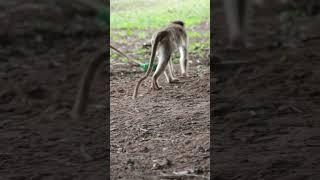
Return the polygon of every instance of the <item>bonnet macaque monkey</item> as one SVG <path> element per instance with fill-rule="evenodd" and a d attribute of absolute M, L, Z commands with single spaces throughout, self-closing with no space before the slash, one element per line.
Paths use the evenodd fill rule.
<path fill-rule="evenodd" d="M 81 114 L 85 112 L 87 104 L 88 104 L 89 91 L 95 74 L 98 68 L 99 66 L 100 68 L 101 63 L 105 61 L 107 56 L 107 52 L 108 51 L 104 50 L 102 52 L 98 53 L 96 57 L 90 63 L 85 73 L 84 73 L 79 85 L 79 89 L 71 112 L 70 111 L 70 116 L 74 119 L 78 119 L 81 115 Z M 110 48 L 113 49 L 120 54 L 127 58 L 129 57 L 125 55 L 125 54 L 116 48 L 111 45 L 110 44 Z"/>
<path fill-rule="evenodd" d="M 172 55 L 178 48 L 180 55 L 180 62 L 181 72 L 183 76 L 187 76 L 187 70 L 188 60 L 187 56 L 188 40 L 187 34 L 184 27 L 184 22 L 180 21 L 172 21 L 167 27 L 160 31 L 155 33 L 152 38 L 151 42 L 152 48 L 151 56 L 148 68 L 146 74 L 141 78 L 140 78 L 135 87 L 133 94 L 133 100 L 137 97 L 140 84 L 147 78 L 151 71 L 156 55 L 158 56 L 158 64 L 154 74 L 152 78 L 151 89 L 156 90 L 162 89 L 157 82 L 160 75 L 163 73 L 165 74 L 168 83 L 178 82 L 177 78 L 173 77 L 173 66 L 171 60 Z"/>

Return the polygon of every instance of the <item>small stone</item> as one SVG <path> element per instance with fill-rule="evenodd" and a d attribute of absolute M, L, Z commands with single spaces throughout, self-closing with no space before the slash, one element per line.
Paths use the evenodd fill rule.
<path fill-rule="evenodd" d="M 159 160 L 160 159 L 156 160 L 153 160 L 153 163 L 152 170 L 156 170 L 161 169 L 170 165 L 170 161 L 167 159 L 166 158 Z"/>
<path fill-rule="evenodd" d="M 249 112 L 251 116 L 256 116 L 258 114 L 254 111 L 252 110 L 250 111 Z"/>

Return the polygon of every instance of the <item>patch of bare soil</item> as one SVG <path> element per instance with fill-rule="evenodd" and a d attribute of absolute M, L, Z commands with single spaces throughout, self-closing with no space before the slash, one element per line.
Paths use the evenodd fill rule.
<path fill-rule="evenodd" d="M 214 16 L 216 23 L 215 45 L 216 55 L 220 59 L 215 59 L 211 80 L 216 83 L 212 93 L 214 97 L 214 116 L 212 128 L 213 140 L 213 175 L 215 179 L 226 180 L 235 179 L 239 180 L 258 179 L 271 180 L 320 179 L 320 125 L 319 121 L 320 93 L 320 78 L 319 74 L 320 62 L 319 15 L 315 16 L 295 17 L 289 25 L 289 31 L 280 30 L 285 25 L 279 22 L 278 6 L 272 3 L 268 8 L 256 10 L 256 17 L 253 21 L 253 38 L 258 48 L 239 51 L 225 51 L 226 31 L 224 21 L 222 4 L 217 3 L 215 7 Z"/>
<path fill-rule="evenodd" d="M 156 177 L 162 173 L 172 174 L 175 172 L 185 172 L 189 171 L 190 174 L 208 175 L 209 169 L 209 144 L 210 140 L 209 136 L 210 132 L 209 121 L 209 107 L 210 103 L 209 96 L 209 70 L 208 66 L 191 66 L 190 71 L 190 77 L 186 78 L 180 78 L 179 83 L 170 84 L 166 83 L 164 75 L 161 77 L 159 82 L 163 89 L 158 91 L 149 91 L 151 75 L 143 84 L 140 89 L 138 98 L 134 100 L 131 98 L 136 81 L 144 74 L 139 70 L 133 71 L 119 68 L 114 70 L 111 79 L 111 168 L 111 179 L 129 179 L 133 177 L 146 178 Z M 176 69 L 179 69 L 179 65 L 176 65 Z"/>
<path fill-rule="evenodd" d="M 77 121 L 71 120 L 68 115 L 74 100 L 80 78 L 87 64 L 95 54 L 97 50 L 104 45 L 105 37 L 105 30 L 93 23 L 92 11 L 84 6 L 72 5 L 66 1 L 62 2 L 50 1 L 41 2 L 37 1 L 16 1 L 0 2 L 1 15 L 0 20 L 1 29 L 0 74 L 0 179 L 87 179 L 106 179 L 106 159 L 108 154 L 106 150 L 105 107 L 105 75 L 100 72 L 93 86 L 91 96 L 94 103 L 88 107 L 88 115 L 81 120 Z M 83 44 L 85 48 L 79 49 Z"/>
<path fill-rule="evenodd" d="M 144 179 L 148 180 L 153 179 L 167 178 L 198 179 L 207 179 L 209 176 L 209 165 L 210 121 L 209 110 L 210 104 L 209 93 L 210 89 L 209 72 L 208 60 L 207 55 L 210 47 L 208 47 L 203 50 L 189 53 L 190 67 L 190 77 L 185 78 L 179 77 L 179 83 L 167 84 L 164 74 L 160 77 L 159 84 L 164 89 L 157 91 L 150 91 L 151 78 L 152 74 L 140 86 L 138 98 L 133 101 L 132 94 L 137 81 L 145 74 L 142 70 L 137 68 L 119 64 L 120 58 L 113 58 L 111 66 L 110 100 L 111 114 L 110 120 L 111 160 L 111 179 Z M 141 52 L 143 44 L 150 39 L 155 30 L 146 30 L 147 39 L 143 39 L 133 35 L 119 41 L 112 43 L 117 43 L 117 47 L 121 47 L 130 57 L 137 59 L 144 59 L 148 60 L 150 57 L 150 48 L 139 54 L 133 52 Z M 204 33 L 209 32 L 209 23 L 205 22 L 195 27 L 187 27 L 187 31 L 197 30 L 197 32 Z M 208 39 L 199 37 L 190 39 L 190 43 L 208 41 Z M 180 74 L 180 68 L 179 64 L 175 64 L 175 73 L 178 78 Z M 179 59 L 175 56 L 174 62 Z"/>

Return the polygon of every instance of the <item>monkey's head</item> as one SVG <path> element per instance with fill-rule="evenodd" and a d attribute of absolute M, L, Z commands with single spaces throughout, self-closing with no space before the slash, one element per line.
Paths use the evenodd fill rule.
<path fill-rule="evenodd" d="M 183 27 L 184 27 L 184 22 L 179 20 L 175 21 L 170 22 L 173 24 L 177 24 Z"/>

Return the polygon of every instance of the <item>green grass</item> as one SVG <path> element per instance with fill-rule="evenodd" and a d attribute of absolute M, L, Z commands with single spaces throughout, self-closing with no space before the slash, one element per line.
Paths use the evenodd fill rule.
<path fill-rule="evenodd" d="M 195 31 L 188 31 L 188 37 L 193 39 L 194 38 L 198 38 L 209 37 L 210 33 L 209 32 L 203 33 L 202 33 Z"/>
<path fill-rule="evenodd" d="M 199 31 L 199 26 L 201 23 L 210 21 L 210 0 L 110 0 L 110 33 L 111 41 L 121 43 L 127 44 L 139 42 L 141 44 L 150 40 L 153 33 L 160 28 L 166 26 L 170 21 L 181 20 L 185 22 L 189 39 L 189 53 L 201 58 L 204 51 L 209 46 L 210 32 Z M 150 49 L 137 48 L 133 48 L 128 51 L 136 55 L 136 60 L 142 62 L 147 62 L 149 59 Z M 113 58 L 126 62 L 125 58 L 119 59 L 121 57 L 115 53 L 111 53 Z M 177 52 L 173 59 L 174 63 L 179 63 Z"/>
<path fill-rule="evenodd" d="M 185 22 L 188 27 L 194 26 L 204 21 L 208 21 L 210 16 L 210 0 L 111 0 L 110 3 L 111 7 L 110 16 L 110 25 L 111 29 L 146 29 L 163 27 L 165 25 L 169 22 L 175 20 L 181 20 Z"/>
<path fill-rule="evenodd" d="M 208 47 L 210 45 L 208 43 L 210 42 L 200 42 L 202 43 L 198 42 L 195 42 L 191 44 L 190 45 L 189 49 L 192 51 L 196 51 L 200 50 L 200 51 Z"/>

